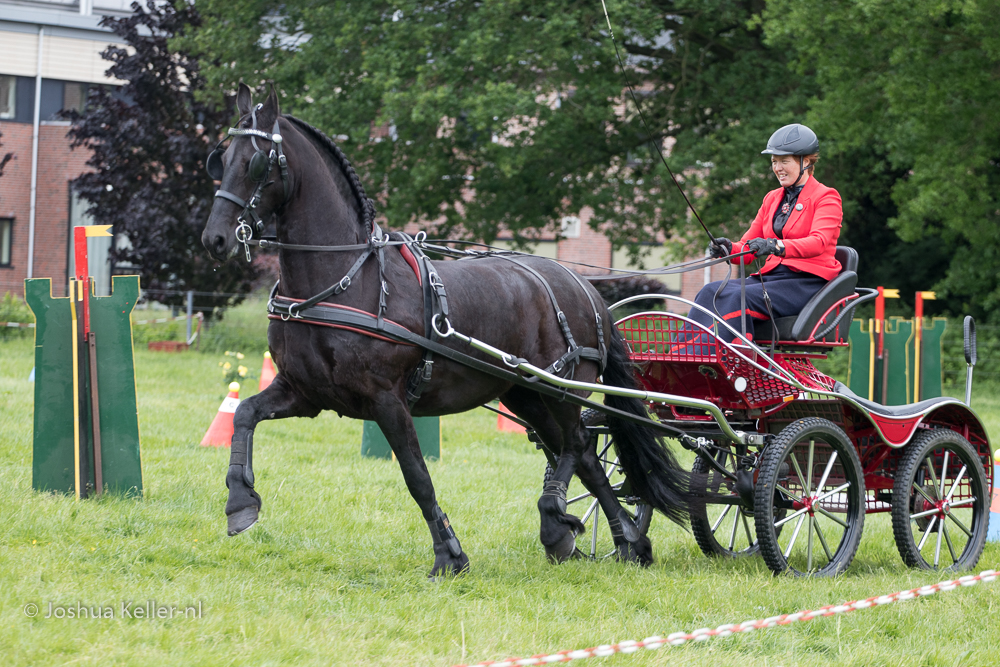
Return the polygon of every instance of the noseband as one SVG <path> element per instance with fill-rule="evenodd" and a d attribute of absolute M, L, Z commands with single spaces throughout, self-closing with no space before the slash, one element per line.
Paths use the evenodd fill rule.
<path fill-rule="evenodd" d="M 278 119 L 275 120 L 271 134 L 257 129 L 256 112 L 262 108 L 263 104 L 258 104 L 251 112 L 252 125 L 250 129 L 229 128 L 227 137 L 223 138 L 209 155 L 206 161 L 206 170 L 214 180 L 222 180 L 224 173 L 222 156 L 225 151 L 223 144 L 232 136 L 250 136 L 255 152 L 248 164 L 247 174 L 256 185 L 248 201 L 220 188 L 214 195 L 228 200 L 243 208 L 237 219 L 238 225 L 235 231 L 237 241 L 243 244 L 247 261 L 251 261 L 249 246 L 255 229 L 259 235 L 263 232 L 265 224 L 257 211 L 263 189 L 274 182 L 268 180 L 274 165 L 278 166 L 284 190 L 284 197 L 287 202 L 290 193 L 287 159 L 282 150 L 282 137 L 279 131 Z M 266 153 L 257 144 L 256 137 L 270 141 L 272 145 L 270 152 Z M 254 222 L 253 228 L 247 223 L 248 217 Z"/>

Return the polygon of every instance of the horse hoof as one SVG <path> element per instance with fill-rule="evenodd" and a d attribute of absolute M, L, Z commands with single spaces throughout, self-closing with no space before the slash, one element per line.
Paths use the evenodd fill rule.
<path fill-rule="evenodd" d="M 458 558 L 448 558 L 442 562 L 436 560 L 435 564 L 431 572 L 428 576 L 428 579 L 435 582 L 443 581 L 449 578 L 467 573 L 470 569 L 469 560 L 466 554 L 463 551 Z"/>
<path fill-rule="evenodd" d="M 577 552 L 575 540 L 575 533 L 571 530 L 567 530 L 563 537 L 557 542 L 551 546 L 545 546 L 546 555 L 549 561 L 556 564 L 564 562 L 575 556 Z"/>
<path fill-rule="evenodd" d="M 644 567 L 648 567 L 653 561 L 651 544 L 646 536 L 642 536 L 642 538 L 635 543 L 631 543 L 625 542 L 616 546 L 615 559 L 619 562 L 634 564 Z"/>
<path fill-rule="evenodd" d="M 234 536 L 244 532 L 256 524 L 259 518 L 259 509 L 252 506 L 240 510 L 228 516 L 228 536 Z"/>

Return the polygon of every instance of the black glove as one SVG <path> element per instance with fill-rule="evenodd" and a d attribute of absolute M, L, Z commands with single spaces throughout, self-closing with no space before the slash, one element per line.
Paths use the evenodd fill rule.
<path fill-rule="evenodd" d="M 733 243 L 727 238 L 723 237 L 719 237 L 713 239 L 709 246 L 710 256 L 714 258 L 720 258 L 732 254 Z"/>
<path fill-rule="evenodd" d="M 766 239 L 760 238 L 756 238 L 747 242 L 745 248 L 754 251 L 756 258 L 764 258 L 770 255 L 781 255 L 777 243 L 777 239 L 771 238 Z"/>

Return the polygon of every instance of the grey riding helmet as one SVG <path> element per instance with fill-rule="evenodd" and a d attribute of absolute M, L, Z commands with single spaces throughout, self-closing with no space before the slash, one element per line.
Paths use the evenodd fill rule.
<path fill-rule="evenodd" d="M 813 131 L 804 125 L 795 123 L 782 127 L 773 133 L 767 143 L 767 147 L 760 154 L 781 156 L 788 155 L 801 156 L 810 155 L 818 151 L 819 143 L 817 136 Z"/>

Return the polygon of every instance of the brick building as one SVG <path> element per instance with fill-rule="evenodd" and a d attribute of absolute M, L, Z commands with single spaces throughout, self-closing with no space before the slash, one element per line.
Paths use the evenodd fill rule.
<path fill-rule="evenodd" d="M 72 266 L 69 238 L 72 225 L 89 224 L 82 205 L 72 194 L 69 182 L 84 171 L 88 153 L 83 149 L 71 150 L 67 123 L 56 118 L 61 109 L 82 109 L 90 86 L 118 84 L 104 75 L 108 65 L 99 54 L 117 38 L 98 24 L 103 14 L 125 15 L 130 12 L 127 0 L 52 0 L 30 1 L 0 0 L 0 154 L 13 153 L 0 181 L 0 295 L 9 292 L 22 295 L 24 278 L 52 277 L 54 295 L 63 296 Z M 99 293 L 108 293 L 111 268 L 106 261 L 109 239 L 90 239 L 91 272 L 97 280 Z"/>

